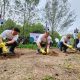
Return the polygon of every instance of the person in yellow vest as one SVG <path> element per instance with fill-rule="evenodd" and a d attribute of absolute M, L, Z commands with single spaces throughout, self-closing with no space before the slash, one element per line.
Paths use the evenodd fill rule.
<path fill-rule="evenodd" d="M 17 41 L 19 36 L 20 30 L 19 29 L 15 27 L 16 28 L 14 28 L 11 30 L 6 30 L 1 33 L 0 36 L 2 39 L 2 43 L 0 43 L 0 54 L 4 52 L 7 52 L 11 54 L 14 54 L 14 50 L 17 45 Z M 6 46 L 9 46 L 9 52 L 8 50 Z M 3 41 L 6 40 L 8 41 L 4 43 Z M 2 47 L 1 48 L 1 46 L 2 46 Z"/>
<path fill-rule="evenodd" d="M 49 53 L 50 45 L 51 39 L 50 35 L 48 31 L 44 32 L 46 33 L 40 35 L 37 40 L 36 43 L 38 47 L 37 51 L 39 51 L 36 53 L 40 53 L 45 54 Z"/>

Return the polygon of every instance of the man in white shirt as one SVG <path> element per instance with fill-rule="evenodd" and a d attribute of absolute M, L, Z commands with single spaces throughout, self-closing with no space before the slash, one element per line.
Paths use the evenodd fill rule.
<path fill-rule="evenodd" d="M 65 53 L 68 47 L 67 44 L 71 43 L 70 42 L 71 35 L 69 34 L 67 35 L 62 37 L 60 41 L 59 45 L 61 52 L 63 49 Z"/>
<path fill-rule="evenodd" d="M 38 53 L 40 53 L 44 54 L 49 53 L 50 44 L 51 40 L 51 37 L 49 36 L 49 32 L 45 32 L 45 33 L 40 35 L 36 42 L 38 47 Z M 45 47 L 45 49 L 42 48 Z"/>
<path fill-rule="evenodd" d="M 6 38 L 7 41 L 5 45 L 8 46 L 10 46 L 9 52 L 13 54 L 14 52 L 14 50 L 17 45 L 17 41 L 19 36 L 20 30 L 18 28 L 14 28 L 11 30 L 6 30 L 1 33 L 0 36 L 2 39 L 3 40 L 5 40 Z M 2 52 L 1 48 L 0 50 L 0 54 Z"/>

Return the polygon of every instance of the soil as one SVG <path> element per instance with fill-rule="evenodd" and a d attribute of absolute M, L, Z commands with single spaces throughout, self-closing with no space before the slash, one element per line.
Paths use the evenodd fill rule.
<path fill-rule="evenodd" d="M 51 53 L 47 55 L 38 54 L 37 55 L 35 50 L 27 49 L 20 49 L 18 48 L 14 51 L 17 53 L 13 56 L 8 56 L 10 55 L 4 56 L 0 56 L 0 80 L 80 80 L 80 54 L 79 52 L 69 53 L 66 55 L 67 54 L 60 51 L 57 49 L 51 49 Z M 51 79 L 43 79 L 46 78 L 46 76 L 54 77 Z"/>

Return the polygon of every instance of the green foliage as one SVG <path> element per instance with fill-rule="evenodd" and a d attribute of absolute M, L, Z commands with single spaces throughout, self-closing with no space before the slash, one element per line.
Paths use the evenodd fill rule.
<path fill-rule="evenodd" d="M 60 34 L 58 32 L 54 31 L 53 34 L 51 34 L 52 39 L 54 47 L 58 46 L 57 45 L 56 41 L 55 43 L 55 38 L 58 38 L 60 40 L 61 38 Z"/>
<path fill-rule="evenodd" d="M 32 24 L 31 28 L 31 32 L 39 33 L 43 33 L 44 31 L 43 25 L 40 24 L 42 23 L 37 23 L 39 24 Z"/>
<path fill-rule="evenodd" d="M 23 36 L 28 37 L 31 32 L 39 33 L 43 33 L 44 32 L 44 28 L 42 24 L 41 23 L 33 24 L 29 24 L 27 21 L 22 27 L 21 25 L 17 25 L 13 20 L 9 19 L 4 23 L 4 24 L 0 26 L 0 33 L 7 29 L 12 29 L 14 27 L 18 27 L 19 28 L 21 32 L 20 35 Z"/>
<path fill-rule="evenodd" d="M 1 26 L 0 27 L 0 33 L 7 29 L 10 29 L 14 27 L 18 27 L 19 28 L 21 32 L 20 31 L 20 36 L 30 37 L 29 36 L 29 34 L 32 33 L 44 33 L 44 28 L 42 24 L 41 23 L 33 24 L 29 24 L 28 22 L 23 25 L 24 26 L 18 25 L 13 21 L 10 19 L 9 19 Z M 54 31 L 53 34 L 51 34 L 52 39 L 54 44 L 55 47 L 56 45 L 55 38 L 56 38 L 60 39 L 61 37 L 58 32 Z M 24 46 L 22 45 L 18 46 L 20 47 L 29 48 L 27 47 L 32 48 L 36 47 L 34 46 L 32 46 L 31 44 L 27 46 L 25 44 Z"/>
<path fill-rule="evenodd" d="M 21 31 L 21 35 L 28 36 L 29 36 L 30 33 L 43 33 L 44 31 L 43 25 L 39 23 L 37 24 L 32 24 L 32 25 L 28 23 L 25 23 L 21 29 L 22 33 Z"/>
<path fill-rule="evenodd" d="M 54 77 L 50 76 L 46 76 L 41 80 L 56 80 Z"/>
<path fill-rule="evenodd" d="M 1 25 L 0 28 L 0 33 L 4 32 L 3 31 Z"/>
<path fill-rule="evenodd" d="M 27 44 L 23 45 L 25 44 L 21 44 L 17 47 L 20 48 L 24 48 L 33 49 L 37 49 L 37 45 L 35 44 Z"/>
<path fill-rule="evenodd" d="M 21 31 L 21 26 L 16 24 L 13 20 L 9 19 L 7 21 L 6 20 L 4 24 L 0 26 L 0 32 L 1 34 L 4 30 L 8 29 L 11 29 L 15 27 L 18 27 Z"/>
<path fill-rule="evenodd" d="M 13 20 L 9 19 L 3 24 L 3 29 L 11 29 L 16 26 L 16 24 Z"/>
<path fill-rule="evenodd" d="M 61 37 L 59 33 L 55 31 L 54 31 L 52 35 L 51 35 L 53 39 L 56 38 L 61 39 Z"/>
<path fill-rule="evenodd" d="M 74 39 L 72 37 L 70 40 L 70 44 L 73 45 L 74 45 Z"/>
<path fill-rule="evenodd" d="M 54 30 L 63 31 L 63 29 L 65 29 L 69 27 L 70 25 L 71 27 L 76 18 L 76 16 L 73 10 L 72 12 L 70 9 L 70 6 L 68 2 L 68 0 L 47 0 L 46 7 L 45 5 L 46 16 L 45 17 L 51 26 L 50 26 L 53 33 Z"/>

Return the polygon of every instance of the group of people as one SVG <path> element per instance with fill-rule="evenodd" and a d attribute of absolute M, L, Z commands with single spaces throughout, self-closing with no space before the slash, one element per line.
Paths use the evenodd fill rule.
<path fill-rule="evenodd" d="M 4 53 L 8 53 L 12 55 L 15 54 L 14 50 L 17 45 L 18 47 L 19 42 L 18 41 L 20 30 L 18 28 L 14 28 L 11 30 L 7 30 L 3 31 L 0 35 L 0 42 L 1 40 L 0 45 L 0 54 Z M 50 38 L 49 33 L 47 30 L 44 34 L 41 34 L 36 42 L 36 43 L 38 47 L 37 51 L 39 51 L 36 53 L 43 53 L 44 54 L 49 53 L 49 49 L 51 40 L 51 36 Z M 41 47 L 45 47 L 45 51 L 43 48 Z"/>
<path fill-rule="evenodd" d="M 7 52 L 11 54 L 15 54 L 14 50 L 17 45 L 18 47 L 19 42 L 18 44 L 18 39 L 20 31 L 18 28 L 14 28 L 11 30 L 7 30 L 3 31 L 0 35 L 0 42 L 1 40 L 0 45 L 0 54 L 4 53 L 2 52 Z M 70 40 L 72 36 L 71 34 L 65 35 L 67 36 L 62 36 L 61 40 L 59 42 L 59 49 L 64 52 L 66 53 L 67 49 L 67 48 L 71 48 L 71 49 L 75 48 L 79 50 L 80 50 L 80 36 L 79 36 L 77 31 L 73 33 L 75 34 L 74 37 L 74 44 L 72 47 L 70 44 Z M 37 53 L 39 53 L 46 54 L 50 52 L 50 43 L 52 40 L 50 35 L 48 31 L 46 31 L 46 32 L 40 35 L 37 40 L 36 43 L 38 47 L 37 49 Z"/>

